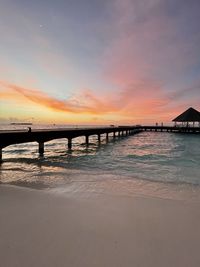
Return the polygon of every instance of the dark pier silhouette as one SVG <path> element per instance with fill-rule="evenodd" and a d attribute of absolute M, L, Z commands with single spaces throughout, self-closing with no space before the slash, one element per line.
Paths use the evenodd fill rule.
<path fill-rule="evenodd" d="M 178 125 L 172 126 L 159 126 L 155 125 L 157 126 L 141 126 L 137 128 L 141 130 L 142 131 L 148 131 L 165 132 L 182 133 L 200 133 L 200 127 L 196 127 L 190 126 L 192 127 L 188 126 L 189 127 L 181 126 L 176 126 Z"/>
<path fill-rule="evenodd" d="M 10 131 L 0 131 L 0 161 L 2 161 L 2 152 L 4 148 L 10 145 L 31 142 L 38 142 L 38 151 L 41 157 L 44 153 L 44 143 L 55 139 L 66 138 L 68 141 L 68 149 L 72 149 L 73 139 L 78 137 L 85 136 L 85 144 L 89 146 L 89 137 L 96 134 L 99 144 L 101 141 L 101 135 L 106 134 L 106 140 L 108 141 L 110 133 L 113 138 L 124 136 L 127 136 L 133 134 L 139 133 L 143 131 L 166 132 L 177 133 L 200 134 L 200 127 L 180 126 L 174 125 L 176 126 L 162 126 L 164 125 L 158 126 L 159 125 L 153 126 L 145 126 L 139 125 L 137 126 L 125 126 L 97 128 L 89 128 L 53 129 L 40 130 L 34 129 L 22 130 L 14 131 L 16 130 Z"/>
<path fill-rule="evenodd" d="M 0 161 L 2 161 L 2 149 L 10 145 L 31 142 L 38 142 L 38 151 L 41 157 L 44 153 L 44 143 L 55 139 L 66 138 L 68 141 L 68 149 L 72 149 L 72 142 L 73 138 L 82 137 L 80 136 L 85 136 L 85 141 L 86 145 L 89 145 L 89 137 L 93 135 L 97 135 L 98 142 L 101 143 L 101 134 L 106 134 L 106 140 L 110 139 L 109 138 L 109 134 L 112 134 L 113 138 L 117 136 L 126 136 L 132 134 L 138 133 L 142 131 L 140 128 L 133 126 L 121 126 L 117 127 L 88 128 L 54 129 L 48 129 L 44 130 L 30 129 L 30 126 L 27 131 L 23 130 L 14 131 L 0 131 Z"/>

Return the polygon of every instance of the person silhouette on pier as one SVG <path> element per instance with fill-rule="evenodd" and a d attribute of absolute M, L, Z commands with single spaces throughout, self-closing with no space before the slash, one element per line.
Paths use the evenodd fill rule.
<path fill-rule="evenodd" d="M 31 132 L 31 127 L 28 127 L 28 132 Z"/>

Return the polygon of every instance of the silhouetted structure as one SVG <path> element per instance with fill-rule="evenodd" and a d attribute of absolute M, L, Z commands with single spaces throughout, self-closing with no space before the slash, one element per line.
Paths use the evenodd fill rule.
<path fill-rule="evenodd" d="M 175 126 L 177 122 L 181 122 L 183 127 L 184 126 L 188 127 L 190 126 L 189 123 L 192 122 L 193 124 L 193 126 L 195 126 L 195 122 L 198 122 L 200 126 L 200 113 L 196 110 L 193 108 L 191 107 L 184 112 L 178 116 L 174 119 L 172 120 L 175 122 Z"/>
<path fill-rule="evenodd" d="M 164 127 L 162 123 L 161 126 L 144 126 L 140 125 L 132 126 L 115 126 L 99 128 L 85 128 L 63 129 L 49 129 L 43 130 L 35 129 L 31 129 L 31 132 L 27 132 L 27 130 L 11 131 L 0 131 L 0 164 L 2 161 L 2 152 L 4 148 L 10 145 L 23 143 L 30 142 L 38 142 L 38 151 L 41 157 L 44 153 L 44 143 L 55 139 L 64 138 L 68 139 L 68 149 L 72 150 L 72 140 L 77 137 L 81 136 L 85 136 L 85 142 L 87 147 L 89 144 L 89 137 L 93 135 L 97 135 L 97 138 L 99 145 L 101 141 L 101 135 L 106 135 L 106 142 L 109 138 L 109 134 L 112 134 L 113 138 L 125 136 L 142 132 L 143 131 L 168 132 L 190 134 L 200 134 L 200 127 L 190 127 L 188 124 L 188 127 L 182 126 L 183 127 L 171 126 L 165 126 Z M 174 120 L 180 121 L 177 116 Z M 186 123 L 188 118 L 186 116 Z M 195 123 L 197 116 L 194 121 Z M 190 119 L 191 122 L 191 116 Z"/>
<path fill-rule="evenodd" d="M 109 134 L 112 134 L 113 138 L 115 138 L 117 133 L 119 137 L 122 136 L 126 136 L 130 134 L 135 134 L 141 132 L 142 130 L 135 126 L 122 126 L 118 127 L 113 126 L 111 127 L 85 128 L 63 129 L 46 129 L 48 130 L 31 129 L 31 126 L 28 130 L 16 131 L 0 131 L 0 163 L 2 160 L 2 152 L 3 148 L 13 144 L 17 144 L 29 142 L 38 142 L 38 150 L 41 157 L 44 153 L 44 143 L 55 139 L 64 138 L 68 139 L 68 149 L 72 149 L 72 140 L 77 137 L 85 136 L 85 140 L 87 147 L 89 144 L 89 137 L 93 135 L 97 135 L 98 143 L 102 142 L 101 141 L 101 135 L 106 135 L 106 142 L 109 138 Z"/>

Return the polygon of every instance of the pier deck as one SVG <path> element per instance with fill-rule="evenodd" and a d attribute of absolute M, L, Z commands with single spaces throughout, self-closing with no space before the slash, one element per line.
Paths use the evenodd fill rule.
<path fill-rule="evenodd" d="M 200 133 L 200 127 L 189 127 L 167 126 L 146 126 L 139 125 L 135 126 L 127 126 L 109 127 L 87 128 L 50 129 L 34 129 L 30 131 L 24 130 L 0 131 L 0 162 L 2 159 L 2 149 L 10 145 L 23 143 L 30 142 L 38 142 L 38 150 L 40 155 L 43 155 L 44 151 L 44 143 L 56 139 L 64 138 L 68 139 L 68 148 L 71 149 L 72 147 L 72 139 L 81 136 L 85 136 L 85 142 L 87 146 L 89 143 L 89 136 L 97 135 L 99 143 L 101 140 L 101 135 L 106 133 L 106 138 L 108 139 L 109 134 L 113 133 L 113 138 L 115 138 L 117 134 L 119 136 L 124 136 L 137 133 L 143 131 L 169 132 L 178 133 Z"/>
<path fill-rule="evenodd" d="M 72 147 L 72 139 L 81 136 L 85 136 L 85 141 L 87 146 L 89 143 L 89 136 L 97 135 L 99 143 L 101 140 L 101 135 L 106 133 L 106 138 L 108 139 L 109 134 L 113 134 L 114 139 L 116 135 L 121 136 L 125 136 L 130 134 L 134 134 L 143 131 L 137 127 L 133 126 L 121 126 L 119 127 L 110 127 L 88 128 L 84 128 L 52 129 L 44 129 L 42 130 L 34 129 L 30 131 L 21 130 L 17 131 L 16 130 L 12 131 L 0 131 L 0 160 L 2 160 L 2 149 L 10 145 L 31 142 L 38 142 L 39 152 L 41 156 L 44 152 L 44 143 L 56 139 L 64 138 L 68 139 L 68 148 L 71 149 Z"/>
<path fill-rule="evenodd" d="M 200 133 L 200 127 L 190 127 L 174 126 L 139 126 L 138 128 L 144 131 L 155 131 L 166 132 L 183 133 Z"/>

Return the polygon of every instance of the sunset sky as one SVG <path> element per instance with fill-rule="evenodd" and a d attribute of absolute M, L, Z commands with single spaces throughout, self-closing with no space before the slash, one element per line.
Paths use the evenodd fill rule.
<path fill-rule="evenodd" d="M 200 110 L 200 0 L 47 0 L 0 0 L 0 122 L 29 121 L 36 123 L 105 124 L 166 123 L 191 106 Z"/>

